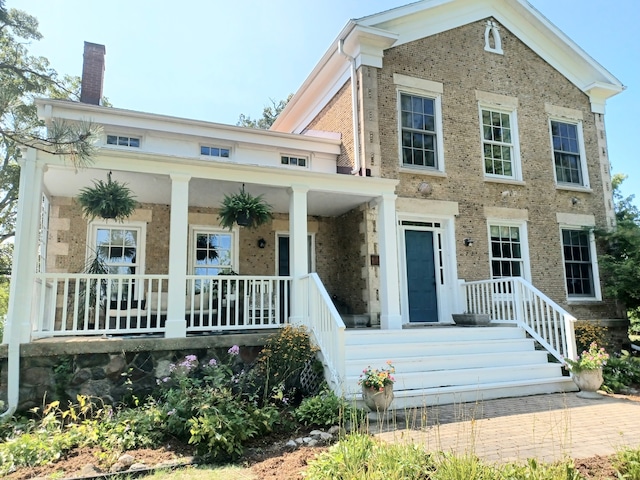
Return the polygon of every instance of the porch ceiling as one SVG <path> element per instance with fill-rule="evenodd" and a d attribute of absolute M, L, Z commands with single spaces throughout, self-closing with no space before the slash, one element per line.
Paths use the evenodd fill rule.
<path fill-rule="evenodd" d="M 77 195 L 82 188 L 92 185 L 93 179 L 106 181 L 108 171 L 102 169 L 88 168 L 75 171 L 71 169 L 50 166 L 45 173 L 44 178 L 45 191 L 54 196 L 68 197 Z M 136 196 L 136 200 L 142 203 L 170 204 L 171 194 L 171 178 L 166 174 L 126 172 L 113 170 L 112 179 L 127 183 Z M 308 214 L 315 216 L 337 216 L 373 199 L 374 195 L 309 190 L 308 197 Z M 197 207 L 217 207 L 222 202 L 224 195 L 236 192 L 242 187 L 242 183 L 238 182 L 198 178 L 192 178 L 189 184 L 189 205 Z M 254 195 L 261 194 L 277 213 L 287 213 L 289 209 L 289 196 L 286 188 L 246 183 L 245 190 Z"/>

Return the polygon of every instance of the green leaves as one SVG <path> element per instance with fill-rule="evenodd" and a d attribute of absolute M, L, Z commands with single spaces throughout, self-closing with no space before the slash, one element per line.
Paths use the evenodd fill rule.
<path fill-rule="evenodd" d="M 137 206 L 137 203 L 134 198 L 131 191 L 126 184 L 111 180 L 111 173 L 109 173 L 107 183 L 100 180 L 93 181 L 94 186 L 82 189 L 77 197 L 77 201 L 82 207 L 84 215 L 91 220 L 97 217 L 122 221 L 131 215 Z"/>
<path fill-rule="evenodd" d="M 262 195 L 254 196 L 246 192 L 245 193 L 244 184 L 240 192 L 232 195 L 225 195 L 219 213 L 220 225 L 231 230 L 236 223 L 250 228 L 254 228 L 267 222 L 272 219 L 272 207 L 264 201 Z"/>

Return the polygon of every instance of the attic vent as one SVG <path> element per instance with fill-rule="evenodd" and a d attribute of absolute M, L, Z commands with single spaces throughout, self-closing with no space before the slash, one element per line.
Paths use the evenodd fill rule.
<path fill-rule="evenodd" d="M 488 20 L 486 24 L 485 33 L 485 45 L 484 49 L 489 52 L 500 54 L 503 54 L 500 35 L 499 30 L 497 23 L 492 20 Z"/>

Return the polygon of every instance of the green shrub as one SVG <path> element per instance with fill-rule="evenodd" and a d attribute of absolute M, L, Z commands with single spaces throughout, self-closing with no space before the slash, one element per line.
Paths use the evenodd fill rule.
<path fill-rule="evenodd" d="M 577 470 L 571 460 L 550 464 L 537 462 L 535 459 L 529 459 L 525 465 L 519 464 L 510 464 L 506 465 L 499 470 L 499 475 L 495 478 L 499 480 L 583 480 L 584 478 Z"/>
<path fill-rule="evenodd" d="M 344 399 L 337 396 L 330 389 L 324 389 L 318 395 L 304 399 L 294 412 L 294 418 L 300 423 L 307 426 L 312 426 L 325 427 L 344 423 L 344 420 L 349 418 L 350 407 Z"/>
<path fill-rule="evenodd" d="M 618 478 L 626 480 L 640 480 L 640 448 L 638 449 L 625 449 L 618 452 L 614 461 L 614 467 L 618 474 Z"/>
<path fill-rule="evenodd" d="M 278 410 L 271 405 L 259 406 L 254 393 L 242 391 L 238 386 L 244 383 L 245 371 L 233 373 L 239 351 L 238 346 L 233 346 L 228 351 L 224 361 L 213 358 L 201 365 L 195 355 L 188 355 L 181 361 L 171 366 L 171 375 L 161 380 L 160 409 L 160 417 L 165 429 L 168 434 L 187 440 L 196 446 L 199 454 L 215 460 L 234 458 L 242 453 L 244 444 L 247 440 L 270 432 L 280 418 Z"/>
<path fill-rule="evenodd" d="M 318 349 L 311 341 L 308 333 L 305 327 L 288 325 L 267 340 L 256 361 L 255 367 L 251 372 L 252 384 L 260 394 L 263 401 L 268 401 L 273 398 L 279 399 L 283 398 L 292 401 L 296 398 L 300 389 L 300 374 L 307 364 L 313 360 Z"/>
<path fill-rule="evenodd" d="M 483 463 L 475 456 L 470 454 L 460 455 L 447 454 L 441 453 L 436 460 L 435 470 L 429 478 L 429 480 L 493 480 L 497 478 L 497 474 L 494 468 Z"/>
<path fill-rule="evenodd" d="M 634 385 L 640 385 L 640 358 L 630 355 L 628 351 L 623 350 L 619 354 L 611 355 L 607 363 L 603 368 L 603 373 L 604 383 L 602 388 L 606 391 L 614 393 L 622 392 L 627 388 Z"/>
<path fill-rule="evenodd" d="M 306 478 L 317 480 L 332 479 L 336 480 L 387 479 L 431 479 L 430 475 L 434 470 L 434 466 L 430 456 L 418 445 L 387 444 L 381 443 L 364 434 L 350 434 L 311 462 L 306 472 Z"/>

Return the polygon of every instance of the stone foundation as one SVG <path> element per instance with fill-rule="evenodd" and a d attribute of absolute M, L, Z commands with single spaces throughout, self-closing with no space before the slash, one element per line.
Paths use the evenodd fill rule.
<path fill-rule="evenodd" d="M 50 339 L 21 346 L 19 412 L 35 407 L 40 407 L 55 400 L 75 399 L 78 394 L 97 397 L 110 404 L 117 403 L 134 396 L 143 400 L 157 385 L 158 381 L 169 375 L 169 365 L 193 353 L 200 360 L 224 356 L 230 346 L 240 345 L 239 360 L 247 364 L 253 362 L 271 332 L 264 333 L 206 336 L 175 339 L 156 338 L 122 339 Z M 6 402 L 7 386 L 7 346 L 3 344 L 0 348 L 0 399 Z"/>

